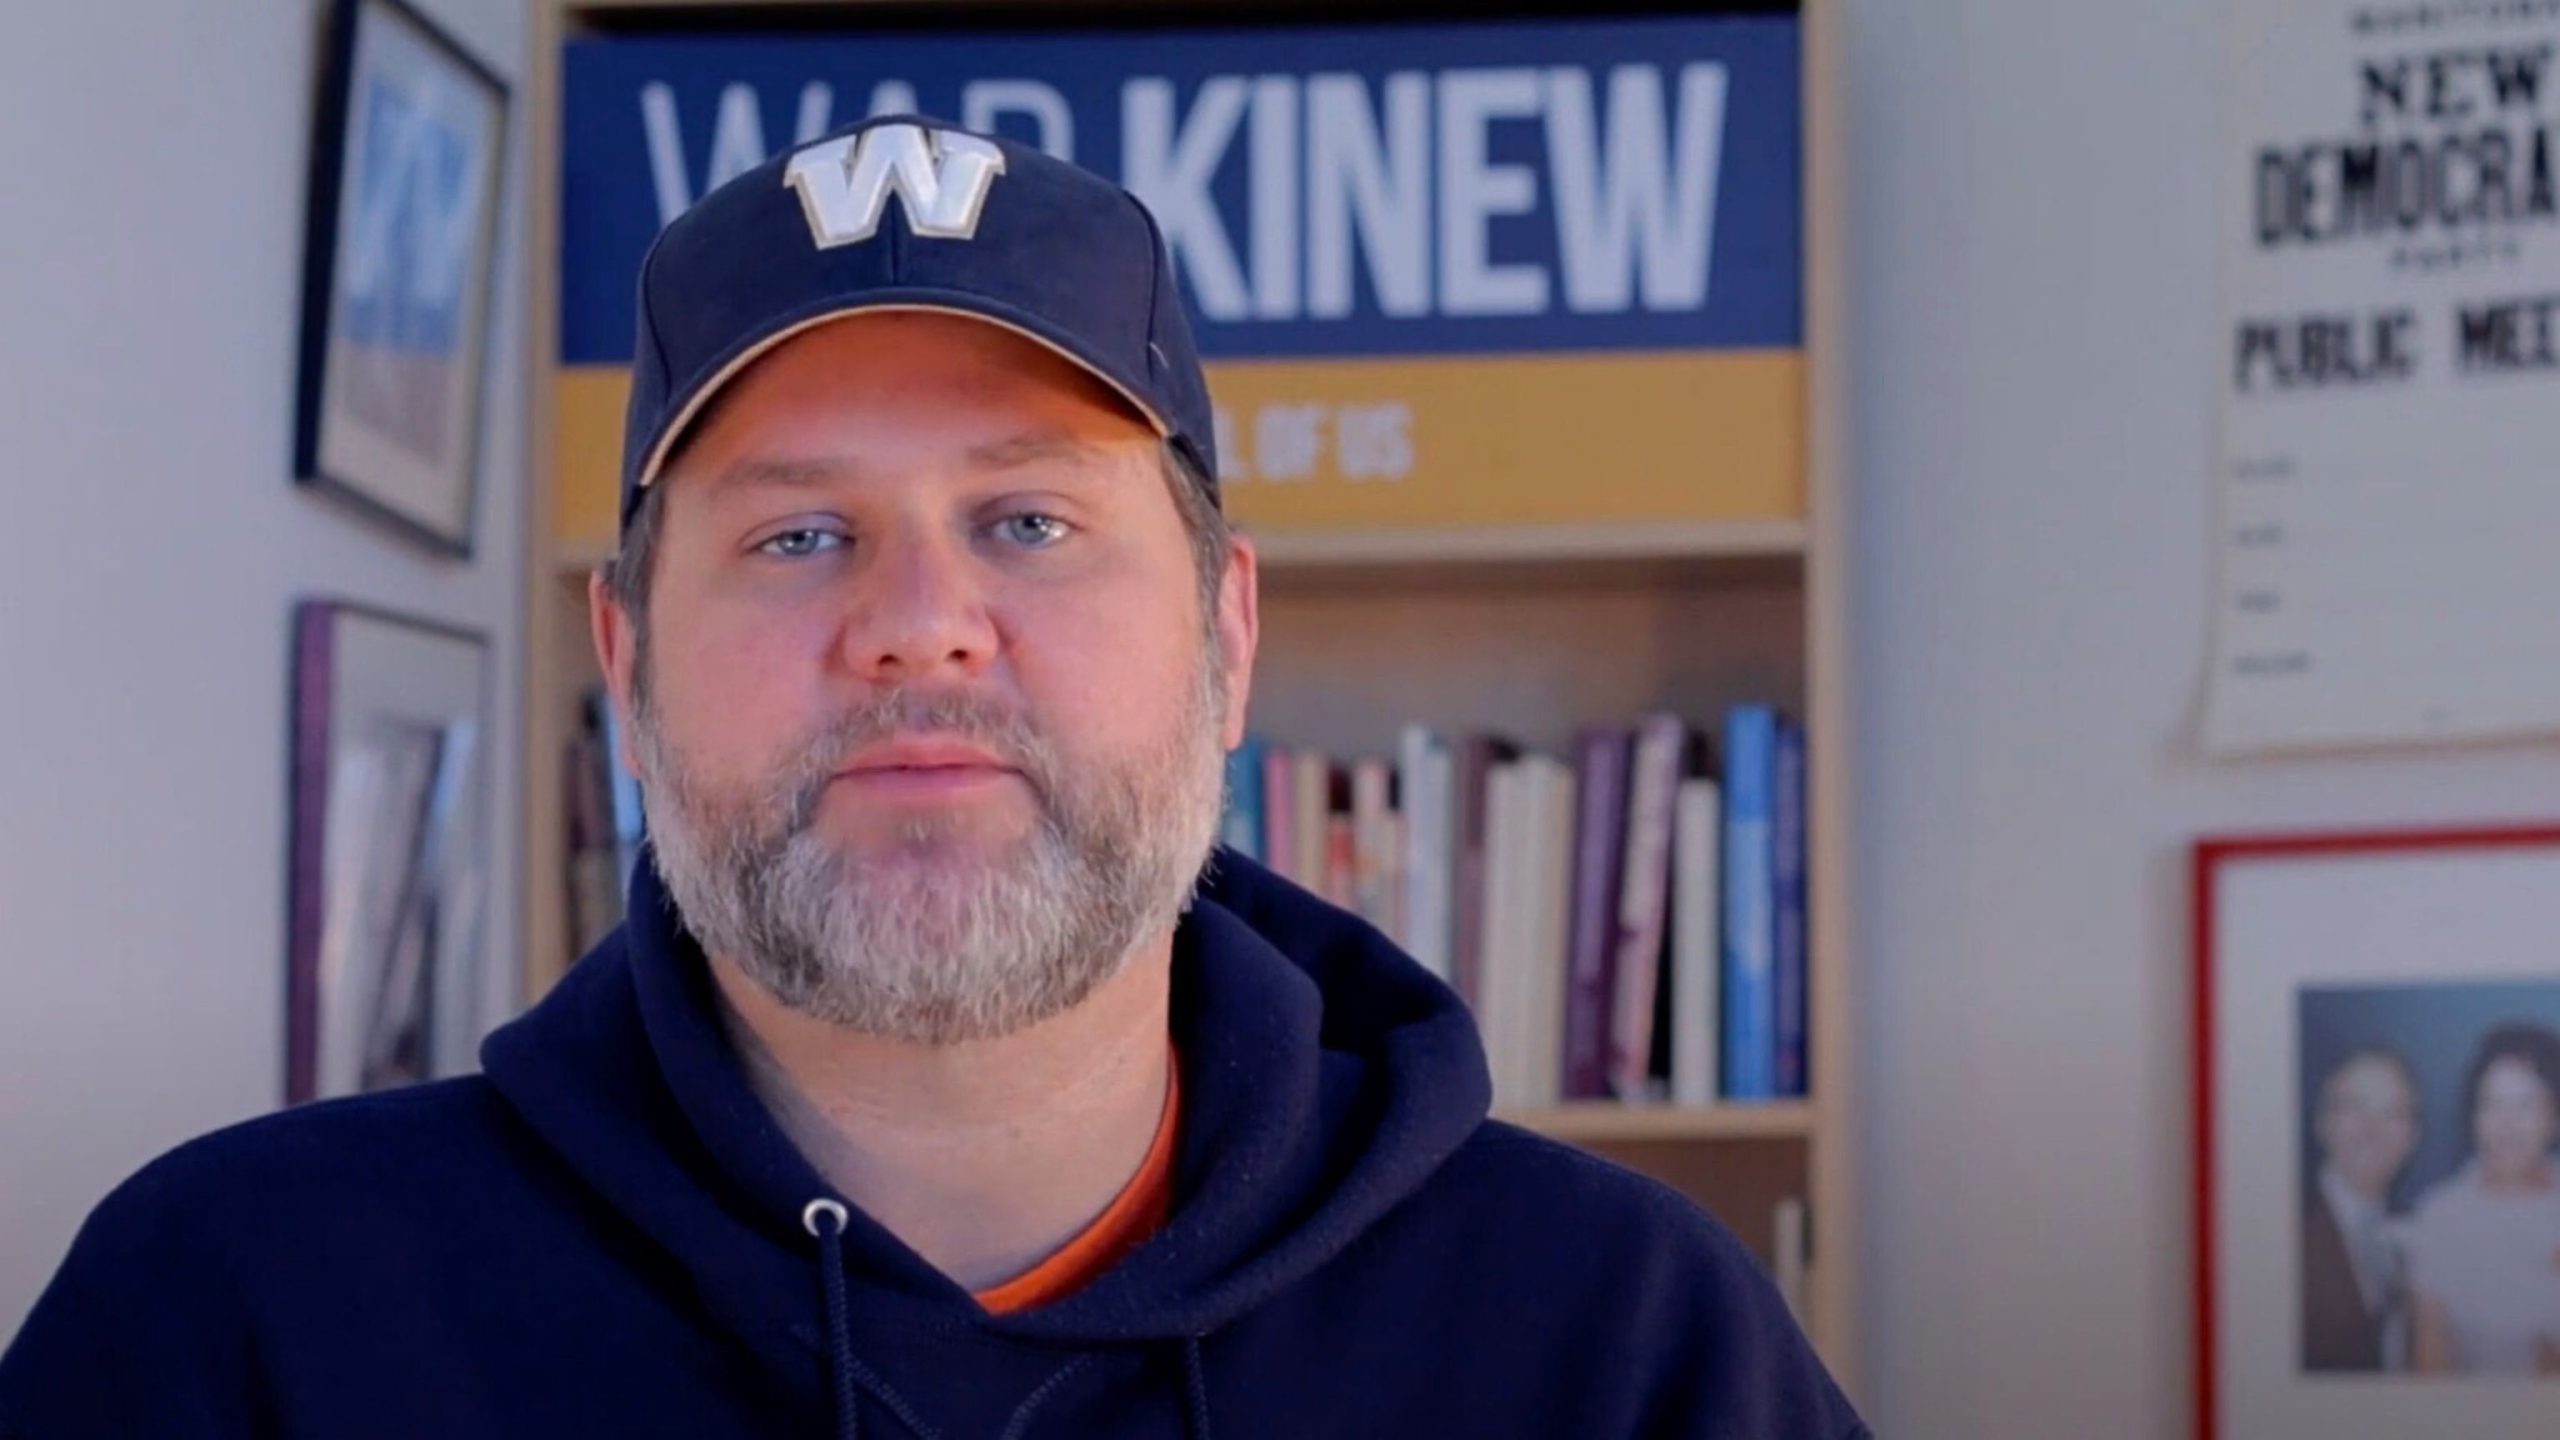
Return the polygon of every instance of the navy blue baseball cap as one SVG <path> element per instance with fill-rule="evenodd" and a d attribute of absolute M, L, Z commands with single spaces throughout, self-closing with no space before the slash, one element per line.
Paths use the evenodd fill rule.
<path fill-rule="evenodd" d="M 787 151 L 715 188 L 663 229 L 640 267 L 633 385 L 627 418 L 621 512 L 626 526 L 686 430 L 725 384 L 765 353 L 802 331 L 857 312 L 904 310 L 960 314 L 1003 327 L 1064 356 L 1112 388 L 1190 461 L 1218 504 L 1209 395 L 1163 238 L 1143 205 L 1115 183 L 1030 147 L 915 115 L 867 120 Z"/>

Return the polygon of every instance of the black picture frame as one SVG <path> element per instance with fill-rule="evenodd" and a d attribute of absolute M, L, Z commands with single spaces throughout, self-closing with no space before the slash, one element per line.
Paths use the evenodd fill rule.
<path fill-rule="evenodd" d="M 340 500 L 433 551 L 467 560 L 476 550 L 480 455 L 511 112 L 510 88 L 495 72 L 405 0 L 331 0 L 311 151 L 294 446 L 294 479 Z"/>
<path fill-rule="evenodd" d="M 293 609 L 288 756 L 289 793 L 284 1098 L 290 1104 L 433 1078 L 468 1068 L 484 1004 L 487 909 L 492 869 L 491 644 L 485 632 L 349 601 L 308 598 Z"/>

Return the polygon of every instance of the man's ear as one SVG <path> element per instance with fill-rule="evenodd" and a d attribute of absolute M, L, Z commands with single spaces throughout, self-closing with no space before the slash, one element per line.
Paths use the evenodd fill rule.
<path fill-rule="evenodd" d="M 1222 642 L 1228 702 L 1222 738 L 1224 748 L 1231 751 L 1241 743 L 1246 732 L 1254 662 L 1258 640 L 1258 555 L 1251 540 L 1240 534 L 1229 535 L 1227 563 L 1219 589 L 1217 625 Z"/>
<path fill-rule="evenodd" d="M 634 618 L 615 596 L 600 571 L 590 574 L 589 594 L 592 639 L 613 706 L 625 722 L 620 727 L 619 761 L 631 775 L 640 773 L 632 742 L 633 689 L 638 635 Z"/>

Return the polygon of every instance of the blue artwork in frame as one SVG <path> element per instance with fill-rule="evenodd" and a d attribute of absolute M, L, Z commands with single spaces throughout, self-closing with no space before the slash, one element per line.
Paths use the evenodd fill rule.
<path fill-rule="evenodd" d="M 403 0 L 334 0 L 313 147 L 295 447 L 296 479 L 338 495 L 431 547 L 462 558 L 473 552 L 479 434 L 503 180 L 508 94 L 504 81 Z"/>

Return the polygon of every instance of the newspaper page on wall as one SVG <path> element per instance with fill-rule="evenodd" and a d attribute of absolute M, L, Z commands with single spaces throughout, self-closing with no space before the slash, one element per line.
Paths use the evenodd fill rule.
<path fill-rule="evenodd" d="M 2236 7 L 2223 280 L 2225 344 L 2214 658 L 2203 709 L 2205 745 L 2221 756 L 2325 746 L 2488 739 L 2560 732 L 2560 0 L 2244 0 Z"/>

